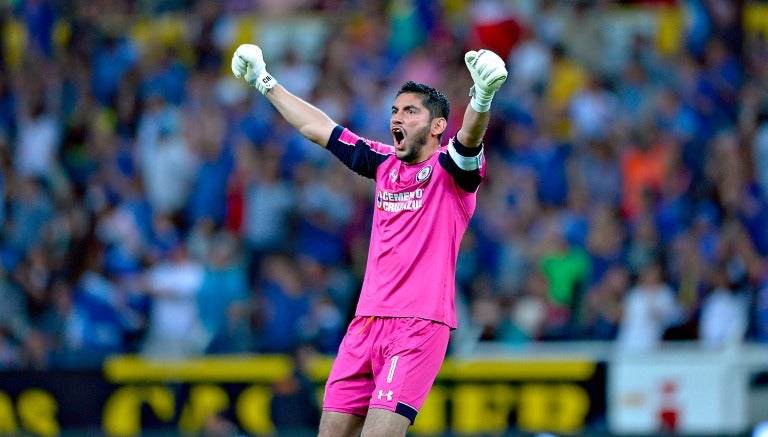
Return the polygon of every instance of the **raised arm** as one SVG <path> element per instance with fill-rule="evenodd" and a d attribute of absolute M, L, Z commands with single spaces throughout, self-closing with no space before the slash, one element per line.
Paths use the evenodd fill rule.
<path fill-rule="evenodd" d="M 258 46 L 250 44 L 243 44 L 238 47 L 233 56 L 231 66 L 233 74 L 238 78 L 243 77 L 247 83 L 258 89 L 274 106 L 286 121 L 305 137 L 316 144 L 326 147 L 333 130 L 337 125 L 330 117 L 318 108 L 293 94 L 278 83 L 276 79 L 266 71 L 266 67 L 261 50 Z"/>
<path fill-rule="evenodd" d="M 495 93 L 505 81 L 508 75 L 504 62 L 497 54 L 488 50 L 470 51 L 465 54 L 465 62 L 474 82 L 470 92 L 471 99 L 465 111 L 462 125 L 457 134 L 458 141 L 466 147 L 473 148 L 480 146 L 489 122 L 489 113 L 491 102 Z"/>

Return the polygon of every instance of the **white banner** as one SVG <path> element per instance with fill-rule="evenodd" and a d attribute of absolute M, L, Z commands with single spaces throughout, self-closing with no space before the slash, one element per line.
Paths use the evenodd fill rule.
<path fill-rule="evenodd" d="M 617 355 L 612 359 L 608 369 L 608 420 L 610 431 L 621 434 L 673 433 L 699 435 L 713 435 L 725 433 L 743 433 L 752 426 L 755 419 L 749 411 L 756 411 L 750 403 L 750 379 L 755 373 L 768 370 L 768 359 L 764 350 L 749 352 L 745 350 L 733 350 L 721 353 L 697 349 L 678 348 L 668 351 L 660 351 L 639 355 Z M 768 415 L 768 405 L 764 414 Z"/>

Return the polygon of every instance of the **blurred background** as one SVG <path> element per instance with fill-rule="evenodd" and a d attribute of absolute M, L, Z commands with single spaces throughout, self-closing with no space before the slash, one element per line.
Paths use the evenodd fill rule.
<path fill-rule="evenodd" d="M 539 0 L 221 0 L 5 0 L 0 7 L 0 435 L 313 435 L 326 372 L 354 309 L 364 271 L 373 204 L 373 184 L 344 168 L 331 154 L 295 133 L 258 92 L 232 77 L 228 62 L 239 43 L 259 43 L 270 71 L 282 85 L 363 136 L 389 143 L 389 115 L 396 90 L 407 80 L 421 81 L 444 91 L 452 105 L 448 136 L 458 131 L 471 80 L 462 59 L 466 49 L 490 48 L 506 60 L 510 77 L 495 99 L 485 145 L 488 172 L 459 255 L 456 296 L 460 328 L 453 335 L 447 363 L 413 430 L 414 435 L 525 435 L 543 432 L 590 435 L 748 435 L 768 412 L 768 2 L 739 0 L 575 1 Z"/>

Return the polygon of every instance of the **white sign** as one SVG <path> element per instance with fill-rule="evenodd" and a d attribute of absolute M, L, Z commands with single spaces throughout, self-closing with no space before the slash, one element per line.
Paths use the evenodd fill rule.
<path fill-rule="evenodd" d="M 719 354 L 710 352 L 677 350 L 673 351 L 655 352 L 645 355 L 628 355 L 615 357 L 608 369 L 608 419 L 610 430 L 618 434 L 676 433 L 700 435 L 744 432 L 749 426 L 748 394 L 749 374 L 747 366 L 741 365 L 735 354 Z"/>

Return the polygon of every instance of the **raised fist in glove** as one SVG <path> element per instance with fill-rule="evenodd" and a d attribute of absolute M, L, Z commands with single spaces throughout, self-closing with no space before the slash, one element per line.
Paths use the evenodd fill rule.
<path fill-rule="evenodd" d="M 473 86 L 470 90 L 471 99 L 470 104 L 477 112 L 486 112 L 490 109 L 490 105 L 494 95 L 505 81 L 508 75 L 504 62 L 497 54 L 488 50 L 482 49 L 478 51 L 470 51 L 465 54 L 465 62 L 474 82 Z"/>
<path fill-rule="evenodd" d="M 242 44 L 235 50 L 231 63 L 231 68 L 235 77 L 239 78 L 243 77 L 247 83 L 255 87 L 264 95 L 278 83 L 266 70 L 266 66 L 261 49 L 257 46 L 252 44 Z"/>

